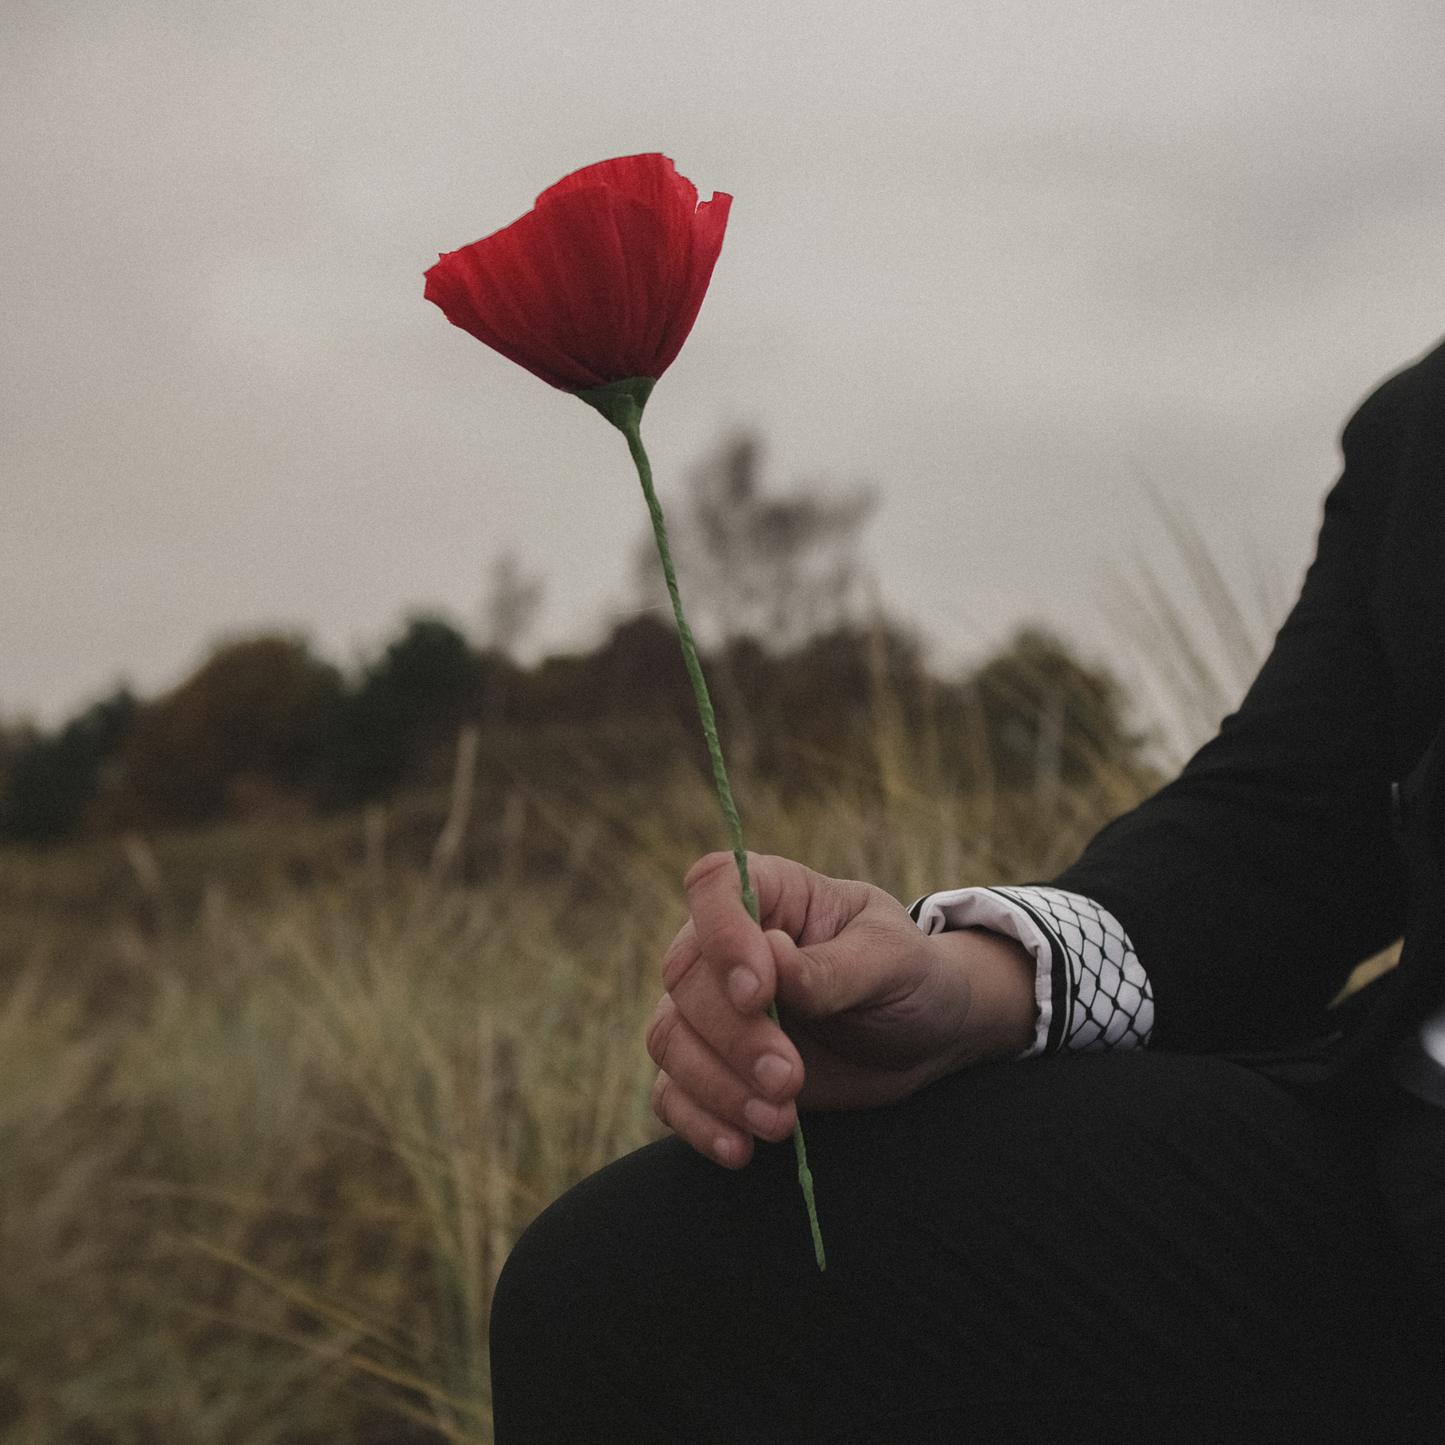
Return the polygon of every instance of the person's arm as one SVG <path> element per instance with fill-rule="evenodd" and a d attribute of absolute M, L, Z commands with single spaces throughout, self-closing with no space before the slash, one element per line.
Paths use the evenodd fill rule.
<path fill-rule="evenodd" d="M 1327 1004 L 1355 964 L 1398 935 L 1403 924 L 1405 881 L 1391 831 L 1391 782 L 1401 769 L 1392 753 L 1391 676 L 1372 610 L 1380 553 L 1412 410 L 1442 400 L 1437 356 L 1426 395 L 1419 394 L 1419 368 L 1392 379 L 1363 406 L 1344 433 L 1346 472 L 1327 500 L 1318 553 L 1298 602 L 1245 703 L 1172 785 L 1104 830 L 1052 886 L 1106 914 L 1139 972 L 1131 974 L 1118 955 L 1118 976 L 1134 983 L 1125 1011 L 1086 1016 L 1078 1041 L 1208 1051 L 1277 1047 L 1315 1034 Z M 649 1032 L 649 1049 L 661 1069 L 653 1101 L 659 1116 L 703 1152 L 735 1168 L 748 1161 L 753 1137 L 780 1140 L 792 1129 L 796 1103 L 838 1107 L 891 1102 L 956 1068 L 1039 1050 L 1044 997 L 1065 998 L 1073 982 L 1048 995 L 1039 954 L 1020 937 L 966 927 L 921 934 L 896 902 L 868 884 L 831 881 L 779 858 L 757 861 L 765 934 L 743 912 L 729 854 L 705 858 L 688 877 L 694 913 L 665 960 L 665 995 Z M 763 1012 L 775 992 L 794 1041 Z M 1043 1047 L 1069 1047 L 1047 1029 Z"/>
<path fill-rule="evenodd" d="M 1200 1052 L 1280 1048 L 1320 1033 L 1328 1004 L 1354 966 L 1401 934 L 1406 882 L 1391 827 L 1391 781 L 1398 776 L 1390 669 L 1373 608 L 1397 476 L 1422 386 L 1420 367 L 1390 380 L 1363 405 L 1344 432 L 1345 471 L 1327 500 L 1317 554 L 1297 604 L 1242 706 L 1167 788 L 1104 829 L 1054 884 L 1095 899 L 1122 923 L 1148 973 L 1155 996 L 1153 1047 Z"/>

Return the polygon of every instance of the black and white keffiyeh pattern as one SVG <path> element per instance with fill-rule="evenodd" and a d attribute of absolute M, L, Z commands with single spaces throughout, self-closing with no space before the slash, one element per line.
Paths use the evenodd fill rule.
<path fill-rule="evenodd" d="M 924 896 L 909 909 L 912 917 L 927 934 L 977 926 L 1015 938 L 1031 951 L 1035 961 L 1035 995 L 1038 1013 L 1034 1043 L 1020 1058 L 1068 1050 L 1138 1049 L 1149 1042 L 1155 1008 L 1149 980 L 1122 926 L 1105 908 L 1087 897 L 1048 886 L 957 889 Z"/>

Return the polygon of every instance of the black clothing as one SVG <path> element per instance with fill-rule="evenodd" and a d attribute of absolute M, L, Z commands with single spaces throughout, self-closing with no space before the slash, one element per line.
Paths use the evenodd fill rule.
<path fill-rule="evenodd" d="M 1419 1093 L 1422 1057 L 1403 1057 L 1418 1019 L 1445 996 L 1445 345 L 1383 384 L 1354 415 L 1343 435 L 1345 471 L 1328 497 L 1315 561 L 1268 660 L 1240 708 L 1167 788 L 1102 831 L 1056 885 L 1094 897 L 1124 925 L 1149 975 L 1156 1003 L 1152 1048 L 1230 1055 L 1308 1093 L 1320 1107 L 1355 1111 L 1390 1108 L 1392 1052 L 1396 1076 Z M 1445 1109 L 1419 1111 L 1412 1146 L 1383 1165 L 1417 1207 L 1392 1217 L 1406 1245 L 1445 1299 L 1445 1252 L 1430 1234 L 1445 1226 Z M 1403 934 L 1405 945 L 1399 966 L 1334 1013 L 1326 1008 L 1355 964 Z"/>
<path fill-rule="evenodd" d="M 1436 1332 L 1411 1294 L 1374 1191 L 1371 1153 L 1337 1120 L 1320 1115 L 1262 1076 L 1221 1060 L 1144 1051 L 1061 1055 L 955 1073 L 894 1108 L 808 1115 L 806 1125 L 830 1265 L 817 1273 L 790 1145 L 760 1145 L 749 1168 L 730 1174 L 673 1137 L 597 1172 L 547 1210 L 519 1242 L 498 1283 L 493 1316 L 493 1397 L 498 1445 L 684 1442 L 688 1445 L 922 1445 L 933 1442 L 1228 1441 L 1422 1438 L 1419 1349 Z"/>
<path fill-rule="evenodd" d="M 787 1146 L 760 1146 L 755 1164 L 732 1176 L 670 1139 L 608 1167 L 554 1204 L 522 1238 L 498 1285 L 493 1320 L 493 1379 L 498 1445 L 601 1440 L 907 1442 L 972 1440 L 1388 1438 L 1417 1384 L 1445 1382 L 1441 1324 L 1425 1287 L 1445 1283 L 1445 1113 L 1400 1092 L 1388 1078 L 1389 1049 L 1445 988 L 1445 347 L 1382 385 L 1345 428 L 1345 473 L 1327 499 L 1318 552 L 1300 597 L 1246 702 L 1168 788 L 1103 831 L 1056 885 L 1100 901 L 1125 927 L 1153 985 L 1156 1024 L 1148 1052 L 1062 1055 L 959 1073 L 891 1109 L 808 1115 L 807 1130 L 830 1271 L 817 1277 Z M 1326 1007 L 1356 964 L 1404 933 L 1402 964 L 1341 1012 Z"/>
<path fill-rule="evenodd" d="M 1157 1009 L 1151 1047 L 1180 1051 L 1318 1053 L 1321 1077 L 1339 1069 L 1338 1051 L 1312 1047 L 1336 1031 L 1326 1008 L 1355 965 L 1405 933 L 1407 955 L 1393 978 L 1376 985 L 1362 1016 L 1399 994 L 1407 977 L 1438 994 L 1443 979 L 1440 922 L 1441 819 L 1445 796 L 1421 764 L 1445 721 L 1445 346 L 1382 385 L 1361 407 L 1344 431 L 1345 470 L 1328 497 L 1315 561 L 1276 645 L 1241 707 L 1169 787 L 1104 829 L 1056 884 L 1099 900 L 1124 925 L 1151 979 Z M 1415 857 L 1409 865 L 1398 840 L 1392 786 L 1413 780 L 1407 826 Z"/>

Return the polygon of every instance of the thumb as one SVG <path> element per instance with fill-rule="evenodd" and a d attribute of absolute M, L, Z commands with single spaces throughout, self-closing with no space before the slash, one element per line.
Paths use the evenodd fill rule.
<path fill-rule="evenodd" d="M 823 1018 L 847 1009 L 860 1000 L 855 994 L 858 985 L 856 965 L 850 957 L 856 951 L 850 944 L 834 939 L 800 947 L 788 933 L 771 929 L 765 936 L 772 953 L 776 972 L 776 997 L 779 1003 L 800 1017 Z"/>

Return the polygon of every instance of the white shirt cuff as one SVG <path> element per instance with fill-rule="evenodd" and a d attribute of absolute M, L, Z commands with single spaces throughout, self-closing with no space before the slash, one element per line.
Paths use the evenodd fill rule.
<path fill-rule="evenodd" d="M 978 926 L 1016 939 L 1029 950 L 1035 960 L 1035 998 L 1038 1010 L 1034 1042 L 1019 1058 L 1070 1050 L 1102 1050 L 1146 1047 L 1152 1030 L 1154 1010 L 1151 984 L 1124 929 L 1110 912 L 1089 898 L 1057 888 L 1034 886 L 955 889 L 924 896 L 909 911 L 925 934 Z"/>

